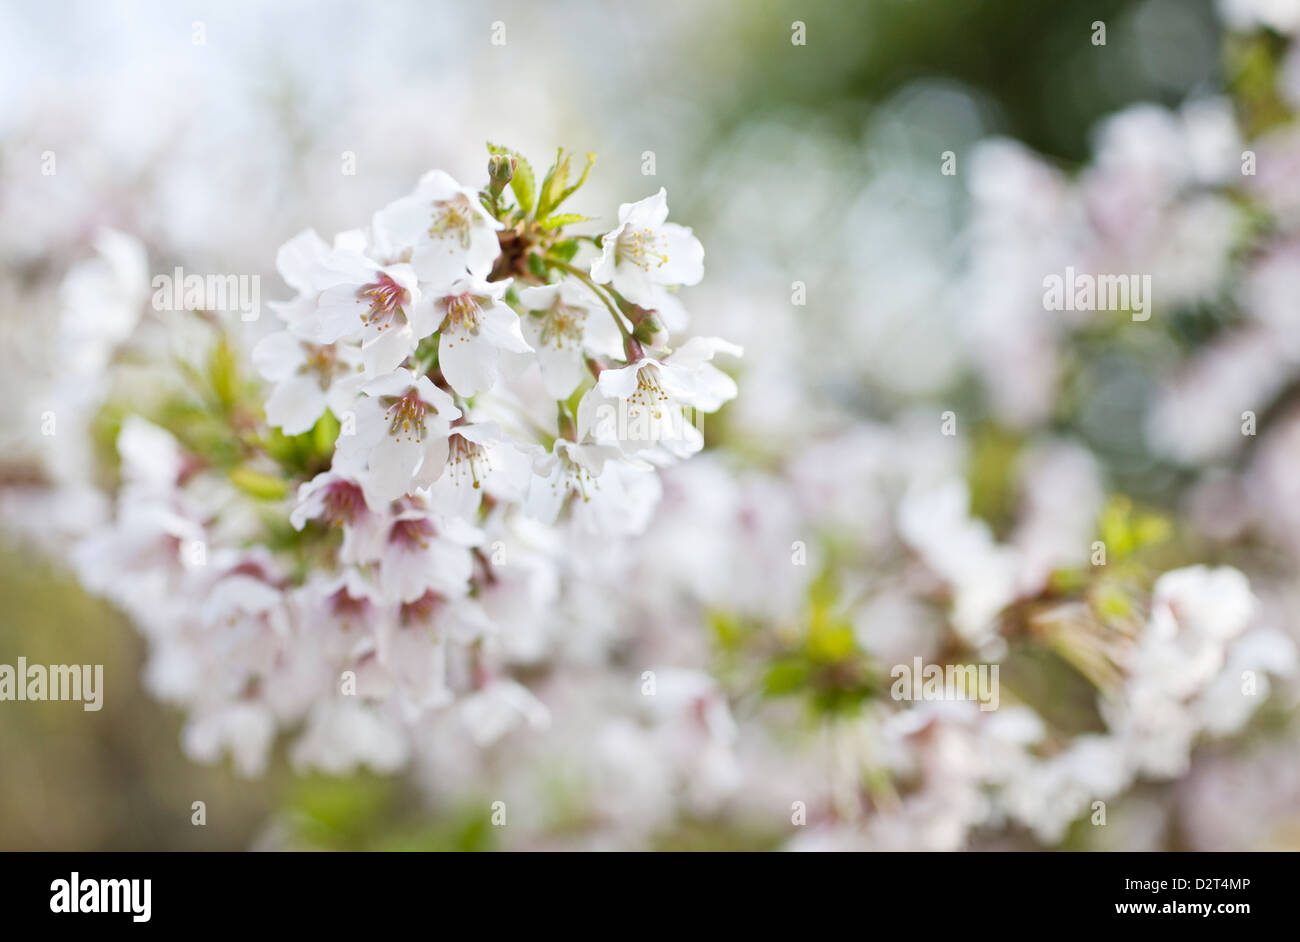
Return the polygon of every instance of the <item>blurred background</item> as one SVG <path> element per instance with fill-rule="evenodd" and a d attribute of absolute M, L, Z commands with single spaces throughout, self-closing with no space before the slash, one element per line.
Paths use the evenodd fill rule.
<path fill-rule="evenodd" d="M 1283 70 L 1285 25 L 1225 19 L 1212 0 L 1100 0 L 1087 4 L 1015 0 L 752 0 L 522 3 L 53 3 L 0 3 L 0 273 L 0 484 L 9 491 L 0 539 L 0 661 L 104 663 L 107 697 L 99 714 L 72 704 L 0 703 L 0 849 L 492 848 L 497 841 L 482 803 L 444 803 L 431 813 L 407 777 L 293 775 L 281 754 L 258 780 L 188 760 L 181 751 L 181 714 L 152 700 L 140 685 L 146 645 L 122 616 L 82 591 L 62 560 L 58 539 L 79 507 L 65 498 L 38 499 L 50 481 L 47 444 L 32 434 L 50 400 L 78 382 L 56 328 L 60 281 L 105 225 L 140 237 L 153 267 L 261 274 L 266 299 L 289 296 L 273 268 L 277 246 L 308 225 L 325 234 L 358 225 L 434 166 L 470 182 L 483 177 L 485 140 L 505 144 L 544 165 L 556 145 L 600 156 L 577 210 L 596 213 L 667 187 L 674 220 L 693 227 L 706 247 L 706 280 L 687 297 L 697 333 L 723 335 L 746 346 L 740 397 L 708 431 L 710 444 L 764 471 L 777 466 L 788 442 L 858 422 L 889 426 L 956 408 L 966 437 L 972 512 L 1005 539 L 1015 522 L 1006 469 L 1038 433 L 1067 433 L 1093 460 L 1103 488 L 1175 520 L 1178 536 L 1168 564 L 1253 559 L 1288 586 L 1292 567 L 1284 537 L 1237 553 L 1242 535 L 1218 508 L 1240 496 L 1232 456 L 1162 449 L 1149 427 L 1180 365 L 1247 316 L 1218 286 L 1192 291 L 1158 336 L 1128 342 L 1086 327 L 1037 347 L 1033 328 L 1000 346 L 986 336 L 1020 329 L 987 313 L 1008 303 L 987 289 L 1006 269 L 986 207 L 1020 199 L 1022 240 L 1068 226 L 1058 191 L 1098 153 L 1100 121 L 1139 102 L 1169 108 L 1233 91 L 1248 133 L 1284 123 L 1285 106 L 1259 89 Z M 1292 738 L 1201 750 L 1195 767 L 1172 784 L 1138 784 L 1126 794 L 1124 846 L 1175 848 L 1300 846 L 1300 768 Z M 780 847 L 778 829 L 689 820 L 655 835 L 651 847 Z M 1078 831 L 1046 843 L 1014 828 L 972 839 L 975 846 L 1108 846 Z M 1227 802 L 1273 808 L 1264 818 L 1220 826 L 1197 810 Z M 1012 139 L 1040 156 L 1022 166 L 977 142 Z M 1286 411 L 1288 380 L 1278 379 L 1259 412 Z M 1286 705 L 1265 713 L 1275 728 L 1292 728 Z M 1269 796 L 1245 797 L 1263 773 L 1275 783 Z M 193 801 L 206 801 L 208 826 L 190 825 Z M 807 305 L 789 305 L 794 281 L 805 284 Z M 1091 43 L 1095 20 L 1106 23 L 1106 45 Z M 1237 232 L 1240 225 L 1209 218 L 1200 226 Z M 955 154 L 956 173 L 940 173 L 944 152 Z M 40 174 L 47 152 L 57 159 L 57 175 Z M 804 24 L 806 46 L 791 43 L 795 23 Z M 495 23 L 505 24 L 505 45 L 491 43 Z"/>

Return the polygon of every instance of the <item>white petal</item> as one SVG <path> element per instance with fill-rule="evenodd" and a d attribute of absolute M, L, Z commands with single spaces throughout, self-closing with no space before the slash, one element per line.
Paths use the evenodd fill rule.
<path fill-rule="evenodd" d="M 391 327 L 378 333 L 374 338 L 362 346 L 363 361 L 366 375 L 376 376 L 388 373 L 395 369 L 415 350 L 416 342 L 412 330 L 407 324 L 397 328 Z"/>
<path fill-rule="evenodd" d="M 655 364 L 657 361 L 647 358 L 625 367 L 614 369 L 608 369 L 601 371 L 597 385 L 603 395 L 617 399 L 624 399 L 630 396 L 637 387 L 639 374 L 642 369 Z"/>
<path fill-rule="evenodd" d="M 702 279 L 704 250 L 702 245 L 689 228 L 669 223 L 663 226 L 660 231 L 665 242 L 664 253 L 667 258 L 666 263 L 656 271 L 656 280 L 666 284 L 695 285 Z"/>
<path fill-rule="evenodd" d="M 251 356 L 254 365 L 265 379 L 273 381 L 281 381 L 294 374 L 302 364 L 305 358 L 301 340 L 284 330 L 268 334 L 254 347 Z"/>
<path fill-rule="evenodd" d="M 480 330 L 497 348 L 510 352 L 521 353 L 532 352 L 533 348 L 523 337 L 519 317 L 508 305 L 497 303 L 484 310 Z"/>
<path fill-rule="evenodd" d="M 409 491 L 413 476 L 423 456 L 423 447 L 421 443 L 405 437 L 399 438 L 390 434 L 384 434 L 379 443 L 371 450 L 369 464 L 369 486 L 376 503 L 392 501 Z"/>
<path fill-rule="evenodd" d="M 354 283 L 336 286 L 322 292 L 315 312 L 295 323 L 293 329 L 299 336 L 317 343 L 333 343 L 345 338 L 359 336 L 364 326 L 362 319 L 369 307 L 357 294 L 357 287 Z"/>
<path fill-rule="evenodd" d="M 460 327 L 450 330 L 444 329 L 440 338 L 439 351 L 439 366 L 448 382 L 459 395 L 468 397 L 491 388 L 496 380 L 499 368 L 497 348 L 481 334 L 475 337 Z"/>
<path fill-rule="evenodd" d="M 285 435 L 299 435 L 312 428 L 325 410 L 327 404 L 325 393 L 314 375 L 296 375 L 278 384 L 268 398 L 265 408 L 268 425 L 281 428 Z"/>
<path fill-rule="evenodd" d="M 309 228 L 299 233 L 281 246 L 276 255 L 276 267 L 286 283 L 299 292 L 306 294 L 314 294 L 319 289 L 312 280 L 311 275 L 315 265 L 329 253 L 329 247 L 314 230 Z"/>

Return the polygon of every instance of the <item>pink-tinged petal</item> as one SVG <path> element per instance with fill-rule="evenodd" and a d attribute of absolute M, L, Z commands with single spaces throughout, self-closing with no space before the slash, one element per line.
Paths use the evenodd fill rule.
<path fill-rule="evenodd" d="M 418 278 L 412 266 L 406 263 L 398 263 L 386 266 L 381 271 L 407 292 L 408 299 L 414 299 L 420 297 L 420 291 L 418 285 Z"/>
<path fill-rule="evenodd" d="M 307 520 L 317 518 L 324 510 L 326 486 L 339 477 L 331 472 L 322 472 L 310 481 L 304 483 L 298 488 L 297 503 L 290 515 L 290 523 L 297 530 L 302 530 Z"/>

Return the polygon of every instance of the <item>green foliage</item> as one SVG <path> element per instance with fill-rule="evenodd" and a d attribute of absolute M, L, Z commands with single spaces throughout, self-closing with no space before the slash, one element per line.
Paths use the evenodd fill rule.
<path fill-rule="evenodd" d="M 1162 543 L 1172 535 L 1172 524 L 1168 517 L 1160 514 L 1135 511 L 1131 502 L 1127 497 L 1116 496 L 1111 498 L 1103 509 L 1099 522 L 1100 538 L 1106 547 L 1108 563 L 1123 562 L 1142 550 Z"/>
<path fill-rule="evenodd" d="M 482 851 L 495 849 L 495 836 L 490 817 L 490 802 L 484 801 L 449 811 L 430 820 L 422 811 L 417 796 L 404 794 L 395 780 L 364 773 L 345 778 L 314 776 L 294 782 L 285 806 L 292 830 L 291 842 L 305 849 L 359 851 Z"/>
<path fill-rule="evenodd" d="M 282 500 L 289 492 L 289 484 L 282 477 L 244 466 L 232 469 L 229 473 L 229 479 L 239 490 L 259 500 Z"/>
<path fill-rule="evenodd" d="M 1248 36 L 1232 36 L 1225 45 L 1225 62 L 1232 79 L 1229 85 L 1245 128 L 1247 137 L 1252 138 L 1291 120 L 1290 110 L 1279 94 L 1277 77 L 1289 45 L 1281 36 L 1262 31 Z"/>
<path fill-rule="evenodd" d="M 570 238 L 554 243 L 548 251 L 550 255 L 566 263 L 570 263 L 576 255 L 579 247 L 579 240 L 575 238 Z"/>
<path fill-rule="evenodd" d="M 540 225 L 543 230 L 552 230 L 560 228 L 567 225 L 572 225 L 591 220 L 594 217 L 590 217 L 575 213 L 570 213 L 566 214 L 558 214 L 550 216 L 542 221 Z"/>
<path fill-rule="evenodd" d="M 554 228 L 567 223 L 559 222 L 549 225 L 551 215 L 566 200 L 583 185 L 595 161 L 595 153 L 586 154 L 586 165 L 576 182 L 568 184 L 572 157 L 561 148 L 557 152 L 556 160 L 547 173 L 542 184 L 539 197 L 536 216 L 546 228 Z M 574 217 L 573 221 L 581 221 L 584 217 Z"/>
<path fill-rule="evenodd" d="M 286 436 L 278 428 L 268 428 L 257 442 L 261 449 L 291 477 L 307 479 L 328 468 L 332 457 L 334 445 L 341 425 L 331 412 L 326 411 L 310 430 L 295 436 Z"/>
<path fill-rule="evenodd" d="M 864 701 L 877 694 L 881 682 L 875 665 L 859 647 L 850 622 L 839 611 L 838 595 L 827 574 L 811 588 L 805 629 L 793 645 L 789 645 L 768 662 L 763 673 L 761 688 L 766 697 L 806 696 L 813 711 L 818 714 L 836 714 L 856 711 Z"/>
<path fill-rule="evenodd" d="M 996 533 L 1004 534 L 1015 519 L 1017 497 L 1015 465 L 1021 451 L 1021 439 L 1016 434 L 988 423 L 976 427 L 966 473 L 966 477 L 970 493 L 971 513 L 989 523 Z"/>

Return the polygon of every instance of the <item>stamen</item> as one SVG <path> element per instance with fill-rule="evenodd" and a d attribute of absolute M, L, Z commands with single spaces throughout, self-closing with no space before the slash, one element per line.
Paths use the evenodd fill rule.
<path fill-rule="evenodd" d="M 453 335 L 460 331 L 473 335 L 477 334 L 482 322 L 482 314 L 481 299 L 471 293 L 467 292 L 462 294 L 444 298 L 442 303 L 446 313 L 446 325 L 449 329 L 448 340 L 449 346 L 454 346 Z"/>
<path fill-rule="evenodd" d="M 658 248 L 659 238 L 653 230 L 628 228 L 619 236 L 616 249 L 618 259 L 628 262 L 645 271 L 649 271 L 653 262 L 656 267 L 661 267 L 668 262 L 668 256 Z"/>
<path fill-rule="evenodd" d="M 644 366 L 637 374 L 637 387 L 628 398 L 629 407 L 628 412 L 630 417 L 639 416 L 641 407 L 648 409 L 655 420 L 663 419 L 662 405 L 670 400 L 659 385 L 654 366 Z"/>
<path fill-rule="evenodd" d="M 420 597 L 410 602 L 402 604 L 400 610 L 400 618 L 403 625 L 409 625 L 413 623 L 425 623 L 429 622 L 446 600 L 440 595 L 432 590 L 428 590 Z"/>
<path fill-rule="evenodd" d="M 322 517 L 327 523 L 336 526 L 353 523 L 366 508 L 363 492 L 359 486 L 349 481 L 339 480 L 331 483 L 327 488 L 323 498 L 324 505 Z"/>
<path fill-rule="evenodd" d="M 299 372 L 305 374 L 315 373 L 322 392 L 327 391 L 335 375 L 345 371 L 347 366 L 339 361 L 336 349 L 333 345 L 320 345 L 303 342 L 302 346 L 306 353 L 303 365 L 299 368 Z"/>
<path fill-rule="evenodd" d="M 361 300 L 370 302 L 368 310 L 361 315 L 362 324 L 368 327 L 375 326 L 381 331 L 391 327 L 399 315 L 404 318 L 403 305 L 406 301 L 407 291 L 386 274 L 381 273 L 378 280 L 359 289 L 358 296 Z"/>
<path fill-rule="evenodd" d="M 418 517 L 397 520 L 391 526 L 388 539 L 389 543 L 398 545 L 408 550 L 419 549 L 427 549 L 428 541 L 434 534 L 434 526 L 428 518 Z"/>
<path fill-rule="evenodd" d="M 467 472 L 472 481 L 472 486 L 476 489 L 481 488 L 481 483 L 478 464 L 483 463 L 487 472 L 492 470 L 490 460 L 482 447 L 458 434 L 453 434 L 449 439 L 448 465 L 458 487 Z"/>
<path fill-rule="evenodd" d="M 408 441 L 422 442 L 425 433 L 426 413 L 431 410 L 436 413 L 436 409 L 421 399 L 413 387 L 401 397 L 385 397 L 382 401 L 388 405 L 384 415 L 389 424 L 389 434 L 399 438 L 404 435 Z"/>
<path fill-rule="evenodd" d="M 471 231 L 474 215 L 467 198 L 462 194 L 448 200 L 434 202 L 433 222 L 428 232 L 430 237 L 435 239 L 452 238 L 464 249 L 469 249 L 471 242 Z"/>
<path fill-rule="evenodd" d="M 540 338 L 543 344 L 554 342 L 556 348 L 561 349 L 568 343 L 576 346 L 581 343 L 585 322 L 589 314 L 585 309 L 567 305 L 557 302 L 544 317 Z"/>
<path fill-rule="evenodd" d="M 336 616 L 344 619 L 353 618 L 362 618 L 366 615 L 369 608 L 369 601 L 363 597 L 353 597 L 348 591 L 346 587 L 341 587 L 329 597 L 327 603 L 331 612 Z"/>

